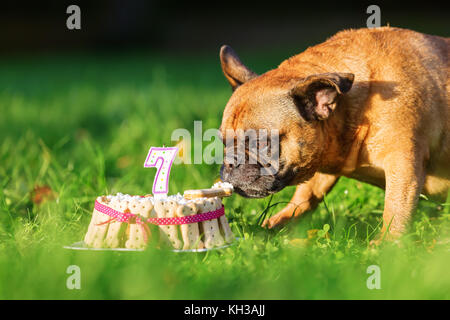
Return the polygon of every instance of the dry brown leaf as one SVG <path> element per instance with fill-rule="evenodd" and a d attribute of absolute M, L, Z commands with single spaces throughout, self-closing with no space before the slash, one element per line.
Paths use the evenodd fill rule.
<path fill-rule="evenodd" d="M 55 194 L 52 190 L 48 185 L 41 185 L 43 186 L 36 185 L 31 193 L 31 198 L 32 202 L 38 205 L 42 204 L 46 201 L 55 199 Z"/>
<path fill-rule="evenodd" d="M 289 243 L 291 246 L 299 248 L 303 248 L 309 245 L 309 239 L 303 238 L 296 238 L 291 240 L 290 239 Z"/>
<path fill-rule="evenodd" d="M 307 231 L 307 238 L 309 239 L 313 239 L 317 237 L 317 232 L 318 234 L 319 229 L 311 229 Z"/>

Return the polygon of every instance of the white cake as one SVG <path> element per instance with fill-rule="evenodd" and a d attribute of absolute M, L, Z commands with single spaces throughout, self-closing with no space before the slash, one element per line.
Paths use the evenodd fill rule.
<path fill-rule="evenodd" d="M 198 249 L 219 247 L 234 240 L 233 234 L 226 218 L 222 211 L 223 205 L 220 197 L 215 197 L 188 199 L 179 194 L 156 199 L 151 196 L 132 196 L 119 193 L 115 195 L 102 196 L 97 198 L 91 221 L 84 240 L 87 246 L 97 248 L 127 248 L 134 249 L 145 248 L 150 241 L 155 241 L 159 245 L 166 244 L 176 249 Z M 215 218 L 198 222 L 192 222 L 208 218 L 215 217 Z"/>

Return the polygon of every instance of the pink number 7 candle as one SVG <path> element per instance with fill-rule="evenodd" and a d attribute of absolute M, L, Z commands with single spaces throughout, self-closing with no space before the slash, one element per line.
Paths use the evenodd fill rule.
<path fill-rule="evenodd" d="M 178 151 L 178 147 L 151 147 L 149 151 L 146 159 L 144 163 L 144 167 L 157 167 L 157 172 L 154 179 L 153 188 L 153 196 L 158 199 L 167 195 L 169 190 L 169 177 L 171 168 L 175 157 Z"/>

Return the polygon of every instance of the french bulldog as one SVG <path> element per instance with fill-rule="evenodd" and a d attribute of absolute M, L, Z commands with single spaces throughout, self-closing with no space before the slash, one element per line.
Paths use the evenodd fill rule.
<path fill-rule="evenodd" d="M 220 59 L 223 72 L 233 91 L 224 111 L 220 132 L 225 138 L 227 130 L 276 129 L 279 134 L 279 168 L 272 175 L 260 175 L 262 163 L 238 164 L 225 159 L 221 169 L 222 180 L 231 183 L 240 195 L 251 198 L 265 197 L 293 184 L 297 187 L 290 203 L 278 213 L 265 221 L 263 225 L 269 228 L 282 225 L 292 218 L 296 219 L 316 206 L 333 187 L 341 176 L 353 178 L 385 189 L 382 235 L 388 239 L 395 239 L 405 231 L 421 193 L 444 202 L 450 187 L 450 38 L 428 35 L 401 28 L 383 27 L 371 29 L 343 30 L 326 41 L 284 61 L 275 69 L 258 75 L 245 66 L 231 48 L 225 45 L 220 49 Z"/>

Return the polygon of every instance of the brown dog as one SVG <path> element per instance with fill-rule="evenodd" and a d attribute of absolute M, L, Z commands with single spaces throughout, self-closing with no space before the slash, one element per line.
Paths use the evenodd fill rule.
<path fill-rule="evenodd" d="M 309 48 L 304 52 L 285 61 L 277 68 L 259 76 L 244 66 L 230 47 L 222 46 L 220 54 L 222 69 L 234 91 L 224 111 L 221 132 L 225 137 L 227 129 L 278 129 L 280 138 L 279 171 L 271 176 L 261 176 L 258 169 L 261 165 L 224 163 L 221 170 L 222 179 L 233 184 L 238 193 L 247 197 L 263 197 L 276 192 L 289 185 L 297 185 L 296 191 L 289 205 L 264 223 L 270 228 L 279 225 L 316 207 L 318 203 L 335 184 L 340 176 L 350 177 L 385 188 L 385 204 L 383 216 L 383 235 L 388 229 L 391 236 L 398 236 L 404 231 L 421 193 L 444 201 L 450 182 L 450 39 L 397 28 L 383 28 L 351 30 L 340 32 L 325 42 Z"/>

